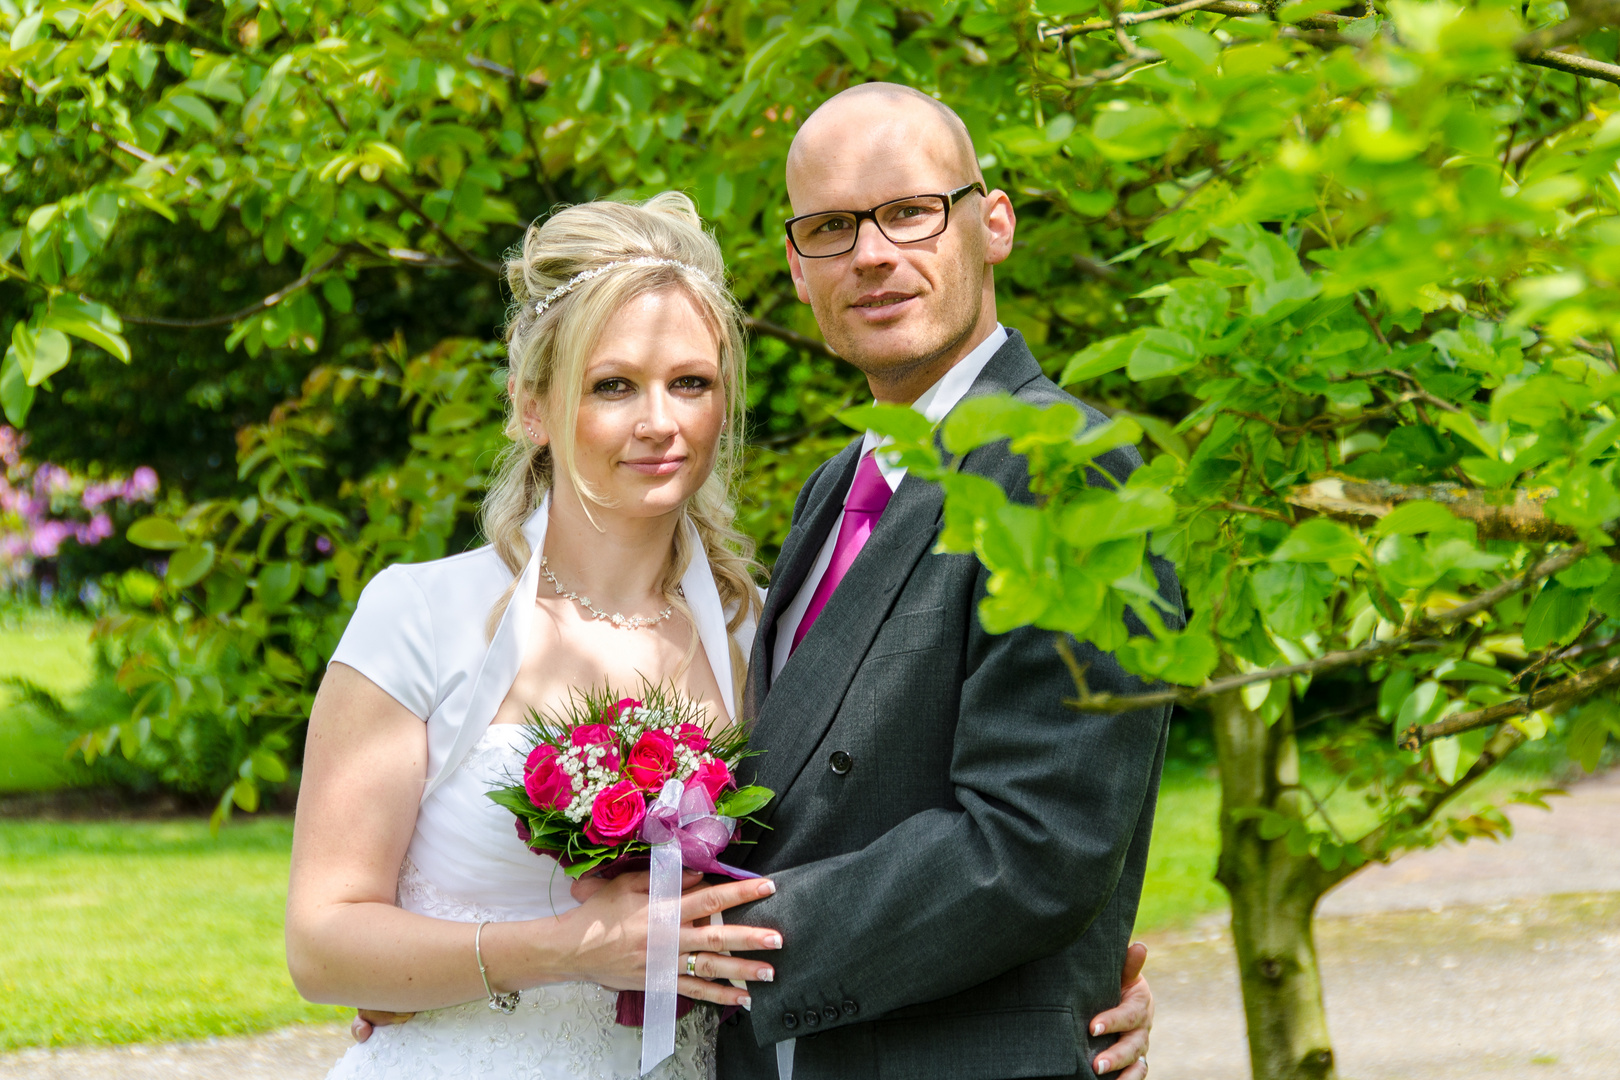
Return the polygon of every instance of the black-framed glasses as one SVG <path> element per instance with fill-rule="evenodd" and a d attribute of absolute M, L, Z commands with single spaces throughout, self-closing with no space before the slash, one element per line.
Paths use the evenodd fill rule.
<path fill-rule="evenodd" d="M 867 210 L 824 211 L 790 218 L 785 224 L 789 241 L 802 258 L 825 258 L 846 254 L 855 248 L 861 220 L 870 220 L 892 244 L 916 243 L 940 235 L 948 226 L 950 211 L 956 202 L 974 191 L 987 197 L 984 184 L 973 182 L 945 193 L 915 195 L 889 201 Z"/>

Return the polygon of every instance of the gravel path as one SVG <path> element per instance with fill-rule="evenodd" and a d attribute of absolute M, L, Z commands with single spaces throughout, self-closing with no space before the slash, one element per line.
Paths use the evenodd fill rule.
<path fill-rule="evenodd" d="M 1511 809 L 1516 834 L 1511 841 L 1442 847 L 1362 872 L 1324 900 L 1318 932 L 1328 1010 L 1342 1080 L 1482 1080 L 1543 1075 L 1560 1080 L 1614 1080 L 1620 1070 L 1620 779 L 1620 771 L 1575 786 L 1550 814 L 1526 806 Z M 1152 1052 L 1153 1075 L 1164 1080 L 1248 1080 L 1242 1005 L 1225 921 L 1211 921 L 1189 932 L 1150 936 L 1149 972 L 1160 1004 Z M 350 1042 L 342 1027 L 295 1027 L 259 1036 L 176 1044 L 34 1050 L 0 1056 L 0 1079 L 34 1080 L 319 1080 Z"/>

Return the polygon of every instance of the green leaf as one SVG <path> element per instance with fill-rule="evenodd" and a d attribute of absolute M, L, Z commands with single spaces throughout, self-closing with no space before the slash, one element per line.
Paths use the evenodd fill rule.
<path fill-rule="evenodd" d="M 206 543 L 185 548 L 171 556 L 165 576 L 169 584 L 178 588 L 188 587 L 202 580 L 212 570 L 215 559 L 215 552 L 212 543 Z"/>
<path fill-rule="evenodd" d="M 1412 672 L 1405 668 L 1397 668 L 1389 673 L 1380 684 L 1379 689 L 1377 711 L 1381 719 L 1390 720 L 1396 716 L 1405 701 L 1411 693 L 1415 680 Z"/>
<path fill-rule="evenodd" d="M 1538 652 L 1554 643 L 1563 644 L 1573 639 L 1585 623 L 1591 604 L 1592 591 L 1571 589 L 1554 580 L 1541 590 L 1525 615 L 1522 637 L 1525 649 Z"/>
<path fill-rule="evenodd" d="M 271 562 L 260 566 L 255 587 L 255 597 L 266 609 L 273 610 L 290 601 L 298 592 L 302 583 L 302 575 L 297 566 L 289 562 Z"/>
<path fill-rule="evenodd" d="M 18 21 L 11 35 L 9 43 L 12 52 L 20 52 L 34 43 L 42 26 L 45 13 L 44 5 Z"/>
<path fill-rule="evenodd" d="M 1559 584 L 1571 589 L 1594 589 L 1608 582 L 1612 574 L 1614 563 L 1607 556 L 1593 555 L 1582 560 L 1554 576 Z"/>
<path fill-rule="evenodd" d="M 770 789 L 754 784 L 723 793 L 716 803 L 716 811 L 721 815 L 734 818 L 744 818 L 764 807 L 776 794 Z"/>
<path fill-rule="evenodd" d="M 34 332 L 21 320 L 13 326 L 12 345 L 29 386 L 36 387 L 68 364 L 72 346 L 60 331 L 47 327 Z"/>
<path fill-rule="evenodd" d="M 1175 518 L 1175 503 L 1169 495 L 1159 490 L 1126 488 L 1116 491 L 1092 488 L 1081 493 L 1073 504 L 1063 511 L 1057 523 L 1058 532 L 1075 547 L 1088 548 L 1119 538 L 1141 535 L 1169 524 Z"/>
<path fill-rule="evenodd" d="M 1109 372 L 1125 367 L 1134 351 L 1145 335 L 1145 330 L 1139 330 L 1132 333 L 1115 336 L 1093 344 L 1075 354 L 1068 362 L 1058 380 L 1059 384 L 1066 386 L 1096 378 Z"/>
<path fill-rule="evenodd" d="M 255 777 L 271 783 L 280 783 L 287 779 L 288 771 L 285 765 L 276 754 L 262 749 L 254 752 L 250 757 Z"/>
<path fill-rule="evenodd" d="M 173 521 L 158 517 L 146 517 L 131 524 L 126 533 L 126 538 L 135 545 L 154 550 L 174 550 L 186 547 L 189 541 L 186 535 Z"/>
<path fill-rule="evenodd" d="M 1438 718 L 1445 707 L 1447 699 L 1439 681 L 1427 680 L 1416 686 L 1401 704 L 1394 727 L 1397 737 L 1409 727 L 1431 723 Z"/>
<path fill-rule="evenodd" d="M 1282 637 L 1297 640 L 1312 632 L 1326 613 L 1326 603 L 1336 577 L 1326 568 L 1309 564 L 1280 562 L 1267 564 L 1256 569 L 1251 578 L 1259 606 L 1270 627 Z"/>
<path fill-rule="evenodd" d="M 1355 559 L 1365 555 L 1365 548 L 1357 538 L 1341 524 L 1324 517 L 1316 517 L 1308 520 L 1295 527 L 1287 538 L 1275 549 L 1270 557 L 1273 562 L 1325 563 L 1345 559 Z"/>
<path fill-rule="evenodd" d="M 1460 520 L 1439 504 L 1425 500 L 1417 500 L 1401 504 L 1378 520 L 1372 531 L 1378 536 L 1419 534 L 1434 531 L 1456 530 Z"/>
<path fill-rule="evenodd" d="M 931 441 L 933 424 L 919 412 L 907 406 L 897 405 L 869 404 L 845 410 L 837 414 L 837 418 L 847 426 L 857 431 L 870 430 L 906 443 L 921 444 Z"/>
<path fill-rule="evenodd" d="M 260 801 L 259 791 L 256 782 L 250 777 L 242 777 L 236 781 L 231 790 L 231 797 L 236 806 L 246 812 L 252 813 L 258 809 Z"/>
<path fill-rule="evenodd" d="M 36 393 L 35 387 L 30 385 L 14 345 L 8 348 L 0 365 L 0 404 L 9 422 L 19 428 L 24 427 Z"/>
<path fill-rule="evenodd" d="M 1460 743 L 1454 735 L 1437 739 L 1429 743 L 1429 751 L 1437 778 L 1443 783 L 1449 785 L 1455 782 L 1461 753 Z"/>
<path fill-rule="evenodd" d="M 1127 373 L 1132 380 L 1139 381 L 1178 374 L 1198 362 L 1199 356 L 1195 343 L 1183 334 L 1159 327 L 1151 327 L 1146 329 L 1130 355 L 1127 366 Z"/>

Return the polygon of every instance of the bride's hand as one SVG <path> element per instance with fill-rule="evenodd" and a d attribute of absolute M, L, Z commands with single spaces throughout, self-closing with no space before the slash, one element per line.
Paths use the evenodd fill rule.
<path fill-rule="evenodd" d="M 782 948 L 781 934 L 768 928 L 709 923 L 710 915 L 772 895 L 776 887 L 766 879 L 755 879 L 687 889 L 681 899 L 679 951 L 683 958 L 694 953 L 699 977 L 680 975 L 678 989 L 684 996 L 725 1005 L 751 1005 L 747 991 L 709 979 L 736 979 L 746 981 L 772 981 L 775 969 L 759 962 L 718 954 L 729 951 L 767 951 Z M 581 976 L 611 989 L 634 990 L 645 987 L 647 934 L 648 874 L 627 872 L 607 882 L 577 884 L 575 896 L 586 895 L 581 906 L 563 916 L 575 925 L 575 954 Z"/>

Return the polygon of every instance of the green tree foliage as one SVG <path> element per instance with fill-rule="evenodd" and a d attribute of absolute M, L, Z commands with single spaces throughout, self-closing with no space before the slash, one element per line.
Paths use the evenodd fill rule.
<path fill-rule="evenodd" d="M 234 734 L 214 789 L 246 809 L 297 760 L 288 748 L 325 656 L 366 576 L 391 559 L 431 557 L 464 544 L 498 418 L 497 358 L 453 318 L 499 322 L 498 254 L 555 201 L 690 189 L 717 230 L 758 335 L 750 361 L 755 452 L 743 513 L 768 548 L 782 533 L 795 484 L 839 440 L 833 415 L 859 400 L 858 382 L 830 362 L 784 274 L 782 157 L 799 119 L 843 85 L 884 77 L 940 94 L 970 125 L 990 180 L 1015 196 L 1020 243 L 997 277 L 1002 321 L 1023 331 L 1049 371 L 1113 417 L 1087 432 L 1073 412 L 980 401 L 933 435 L 909 413 L 860 412 L 948 489 L 944 546 L 977 553 L 995 573 L 982 616 L 993 629 L 1030 624 L 1104 643 L 1173 699 L 1213 715 L 1223 788 L 1221 879 L 1230 892 L 1257 1076 L 1333 1074 L 1309 925 L 1317 897 L 1360 866 L 1442 838 L 1500 833 L 1505 817 L 1452 810 L 1455 795 L 1529 739 L 1559 736 L 1590 766 L 1618 730 L 1620 575 L 1614 574 L 1620 253 L 1620 77 L 1612 4 L 1284 1 L 945 3 L 917 11 L 874 0 L 827 3 L 492 2 L 41 5 L 0 4 L 4 272 L 16 298 L 0 399 L 14 424 L 43 415 L 82 364 L 143 366 L 132 325 L 201 323 L 229 328 L 207 378 L 272 362 L 304 379 L 296 399 L 240 427 L 237 480 L 130 533 L 169 556 L 162 578 L 131 574 L 115 620 L 130 720 L 86 737 L 89 752 L 173 740 L 188 716 Z M 952 471 L 952 456 L 999 437 L 1029 455 L 1039 507 Z M 160 221 L 176 236 L 225 237 L 227 290 L 199 263 L 118 271 Z M 1177 561 L 1192 619 L 1168 632 L 1140 569 L 1149 549 Z M 1122 487 L 1083 484 L 1096 453 L 1145 438 L 1151 461 Z M 441 319 L 384 300 L 412 289 L 461 297 Z M 356 439 L 366 415 L 394 416 L 391 439 Z M 1076 670 L 1077 709 L 1130 707 L 1089 691 Z M 356 320 L 361 295 L 385 314 Z"/>

